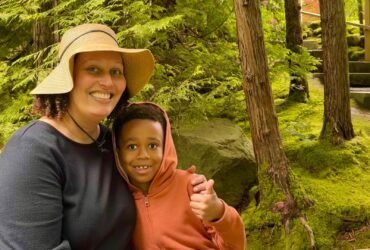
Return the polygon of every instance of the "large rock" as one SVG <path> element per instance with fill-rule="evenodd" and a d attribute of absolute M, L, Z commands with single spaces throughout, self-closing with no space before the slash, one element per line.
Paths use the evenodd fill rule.
<path fill-rule="evenodd" d="M 350 34 L 352 35 L 347 35 L 347 42 L 348 46 L 360 46 L 361 44 L 361 39 L 360 35 L 356 34 Z"/>
<path fill-rule="evenodd" d="M 229 120 L 221 119 L 213 119 L 209 121 L 191 125 L 179 125 L 177 129 L 173 131 L 173 135 L 179 160 L 179 168 L 185 169 L 194 164 L 197 168 L 197 172 L 215 180 L 215 189 L 219 197 L 223 199 L 229 204 L 233 206 L 238 206 L 242 201 L 243 197 L 251 187 L 257 183 L 257 168 L 254 157 L 252 144 L 243 133 L 241 129 Z"/>

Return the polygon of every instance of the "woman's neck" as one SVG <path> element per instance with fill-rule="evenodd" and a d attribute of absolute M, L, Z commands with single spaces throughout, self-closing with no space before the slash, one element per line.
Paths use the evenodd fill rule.
<path fill-rule="evenodd" d="M 99 137 L 100 131 L 99 123 L 94 122 L 90 121 L 84 121 L 79 117 L 75 117 L 71 114 L 66 113 L 61 119 L 57 119 L 53 118 L 45 117 L 40 118 L 40 120 L 46 122 L 55 128 L 64 135 L 70 139 L 76 142 L 84 144 L 89 144 L 93 142 Z"/>

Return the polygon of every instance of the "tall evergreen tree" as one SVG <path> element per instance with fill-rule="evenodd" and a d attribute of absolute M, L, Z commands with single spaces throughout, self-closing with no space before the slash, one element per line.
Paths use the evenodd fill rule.
<path fill-rule="evenodd" d="M 282 144 L 278 127 L 278 123 L 271 92 L 270 82 L 268 74 L 267 59 L 265 49 L 261 15 L 258 0 L 251 0 L 247 1 L 239 0 L 234 0 L 238 38 L 239 55 L 241 63 L 243 79 L 243 87 L 247 106 L 252 139 L 255 156 L 258 167 L 259 187 L 261 203 L 266 205 L 265 210 L 272 205 L 272 211 L 279 212 L 282 216 L 282 223 L 285 225 L 286 233 L 289 234 L 289 222 L 295 218 L 299 218 L 310 235 L 310 247 L 315 249 L 315 244 L 312 231 L 298 207 L 290 187 L 288 162 Z"/>
<path fill-rule="evenodd" d="M 302 45 L 303 41 L 302 36 L 302 31 L 300 21 L 300 13 L 301 7 L 298 0 L 285 0 L 285 8 L 286 30 L 286 45 L 289 50 L 294 53 L 302 54 Z M 306 75 L 302 72 L 298 71 L 294 71 L 295 66 L 296 68 L 295 62 L 289 59 L 290 77 L 291 75 L 289 96 L 298 101 L 303 102 L 306 100 L 306 97 L 309 97 L 309 89 Z"/>
<path fill-rule="evenodd" d="M 333 144 L 340 144 L 345 140 L 350 140 L 355 136 L 351 120 L 350 99 L 350 93 L 348 61 L 347 51 L 346 30 L 344 7 L 344 1 L 340 0 L 330 1 L 320 0 L 321 23 L 322 29 L 323 59 L 324 81 L 324 118 L 323 127 L 321 133 L 321 138 L 330 140 Z"/>

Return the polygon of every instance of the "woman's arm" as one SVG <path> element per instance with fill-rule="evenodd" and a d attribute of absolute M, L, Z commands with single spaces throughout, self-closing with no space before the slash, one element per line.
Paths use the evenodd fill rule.
<path fill-rule="evenodd" d="M 21 136 L 15 136 L 6 146 L 0 157 L 0 245 L 0 249 L 4 250 L 9 249 L 25 249 L 29 250 L 36 249 L 69 249 L 69 242 L 62 243 L 62 228 L 63 206 L 62 202 L 63 174 L 55 160 L 51 151 L 47 146 L 40 142 L 33 140 L 28 140 Z"/>

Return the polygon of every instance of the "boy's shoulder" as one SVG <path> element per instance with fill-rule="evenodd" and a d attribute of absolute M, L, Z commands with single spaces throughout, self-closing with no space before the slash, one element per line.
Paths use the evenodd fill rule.
<path fill-rule="evenodd" d="M 187 192 L 189 196 L 193 193 L 192 189 L 193 189 L 191 182 L 193 174 L 193 171 L 188 170 L 176 169 L 176 174 L 175 181 L 176 185 L 181 186 L 186 186 Z"/>
<path fill-rule="evenodd" d="M 176 174 L 177 178 L 180 178 L 184 180 L 190 180 L 193 174 L 194 173 L 190 170 L 176 169 Z"/>

